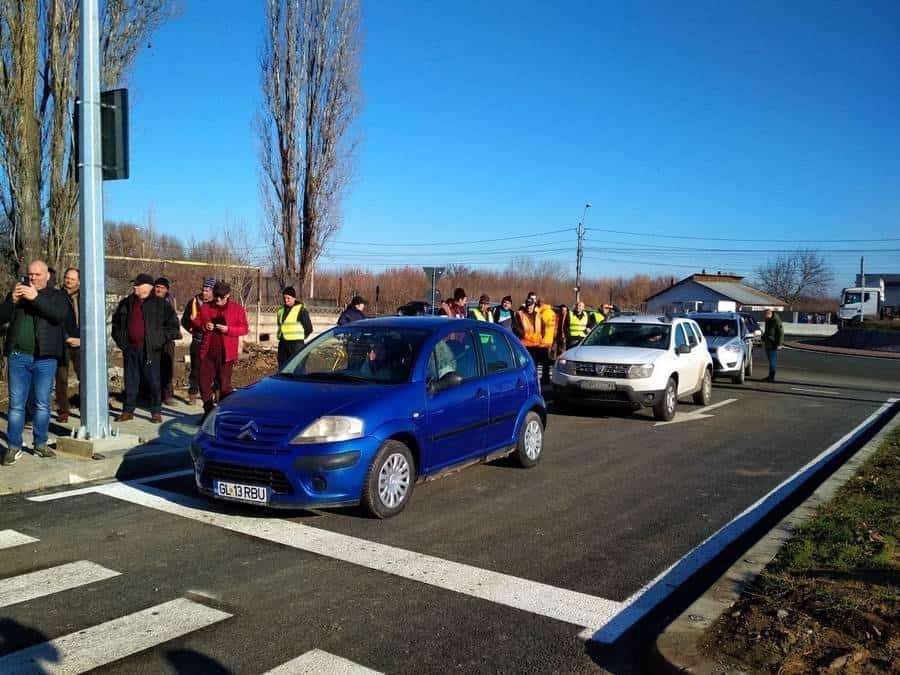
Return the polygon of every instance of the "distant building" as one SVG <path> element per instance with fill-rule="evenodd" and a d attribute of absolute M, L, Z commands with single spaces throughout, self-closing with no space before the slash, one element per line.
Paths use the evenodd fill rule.
<path fill-rule="evenodd" d="M 863 284 L 862 275 L 857 275 L 856 280 L 856 285 L 860 287 L 881 287 L 883 284 L 884 292 L 884 305 L 895 307 L 900 307 L 900 274 L 891 274 L 865 273 L 865 283 Z"/>
<path fill-rule="evenodd" d="M 782 300 L 742 283 L 744 277 L 730 274 L 708 274 L 703 273 L 692 275 L 647 298 L 647 311 L 651 313 L 661 313 L 703 310 L 729 309 L 733 311 L 760 312 L 769 309 L 780 312 L 784 310 L 784 304 Z"/>

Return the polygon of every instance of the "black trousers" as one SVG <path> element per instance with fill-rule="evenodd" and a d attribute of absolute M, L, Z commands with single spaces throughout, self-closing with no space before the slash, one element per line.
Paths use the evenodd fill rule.
<path fill-rule="evenodd" d="M 189 385 L 188 394 L 199 394 L 200 367 L 200 352 L 201 340 L 192 340 L 190 347 L 190 362 Z"/>
<path fill-rule="evenodd" d="M 174 397 L 174 388 L 173 384 L 175 361 L 175 346 L 174 342 L 167 342 L 164 347 L 160 357 L 160 378 L 161 390 L 163 398 L 170 398 Z"/>
<path fill-rule="evenodd" d="M 540 367 L 541 371 L 541 382 L 550 382 L 550 369 L 551 363 L 549 353 L 549 349 L 545 347 L 527 347 L 527 350 L 531 356 L 536 366 Z"/>
<path fill-rule="evenodd" d="M 161 409 L 160 354 L 148 354 L 141 348 L 136 348 L 129 346 L 123 354 L 125 377 L 125 400 L 123 408 L 125 412 L 133 412 L 142 386 L 149 397 L 150 409 L 151 413 L 159 413 Z"/>
<path fill-rule="evenodd" d="M 289 360 L 302 349 L 305 343 L 303 340 L 279 340 L 277 359 L 278 363 L 278 368 L 281 369 L 285 363 Z"/>

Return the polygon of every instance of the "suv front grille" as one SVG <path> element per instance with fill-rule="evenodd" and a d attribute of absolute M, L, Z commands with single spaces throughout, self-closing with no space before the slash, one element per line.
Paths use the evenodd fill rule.
<path fill-rule="evenodd" d="M 581 376 L 617 378 L 622 379 L 627 378 L 629 366 L 625 364 L 611 364 L 580 362 L 576 362 L 575 367 L 575 374 Z"/>
<path fill-rule="evenodd" d="M 281 471 L 261 468 L 254 468 L 214 461 L 207 461 L 202 475 L 202 480 L 211 485 L 213 480 L 219 480 L 237 483 L 270 487 L 275 493 L 288 494 L 294 494 L 294 490 L 286 477 Z"/>

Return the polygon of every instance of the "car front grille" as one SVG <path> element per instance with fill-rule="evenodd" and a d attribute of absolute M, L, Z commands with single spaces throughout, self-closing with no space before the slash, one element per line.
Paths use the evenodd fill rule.
<path fill-rule="evenodd" d="M 257 451 L 263 448 L 270 449 L 274 452 L 275 447 L 283 443 L 294 428 L 294 424 L 279 424 L 259 421 L 249 416 L 223 414 L 216 421 L 216 440 L 224 442 L 230 445 L 236 444 L 248 450 Z"/>
<path fill-rule="evenodd" d="M 576 362 L 575 367 L 575 374 L 579 376 L 598 377 L 618 378 L 622 379 L 627 377 L 629 366 L 624 364 L 610 364 L 583 362 Z"/>
<path fill-rule="evenodd" d="M 274 492 L 284 494 L 294 494 L 294 490 L 287 478 L 281 471 L 262 468 L 254 468 L 214 461 L 209 461 L 205 464 L 202 476 L 203 482 L 211 485 L 213 480 L 218 480 L 250 485 L 265 486 L 271 488 Z"/>

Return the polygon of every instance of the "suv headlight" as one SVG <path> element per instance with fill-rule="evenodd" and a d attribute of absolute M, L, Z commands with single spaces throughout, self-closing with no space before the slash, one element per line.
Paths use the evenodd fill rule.
<path fill-rule="evenodd" d="M 208 413 L 201 426 L 199 432 L 215 438 L 215 425 L 216 419 L 219 413 L 219 408 L 214 408 Z"/>
<path fill-rule="evenodd" d="M 343 416 L 324 416 L 319 418 L 298 434 L 289 443 L 293 445 L 337 442 L 355 439 L 363 436 L 364 424 L 361 419 Z"/>
<path fill-rule="evenodd" d="M 627 374 L 627 377 L 636 379 L 641 378 L 647 378 L 652 375 L 654 368 L 654 364 L 638 364 L 629 366 Z"/>
<path fill-rule="evenodd" d="M 724 351 L 736 354 L 743 352 L 743 347 L 741 344 L 734 342 L 730 342 L 719 348 Z"/>
<path fill-rule="evenodd" d="M 557 372 L 571 375 L 575 373 L 575 362 L 568 360 L 564 358 L 561 358 L 556 361 L 556 368 Z"/>

